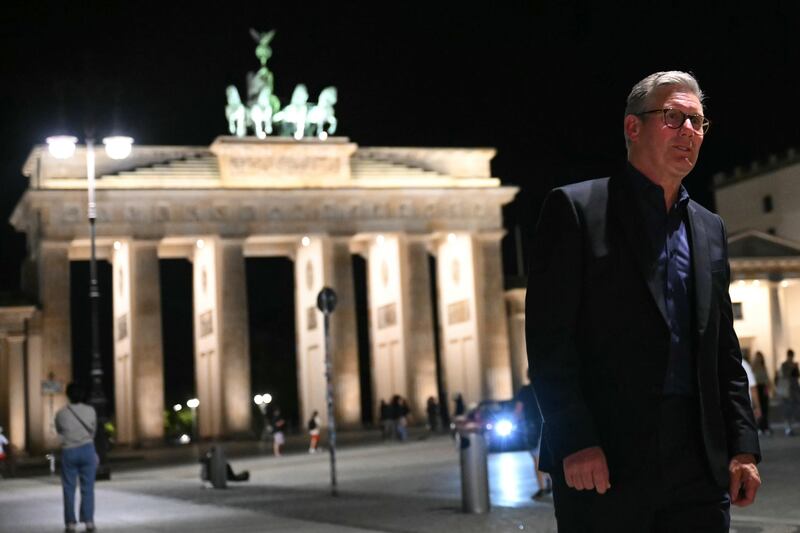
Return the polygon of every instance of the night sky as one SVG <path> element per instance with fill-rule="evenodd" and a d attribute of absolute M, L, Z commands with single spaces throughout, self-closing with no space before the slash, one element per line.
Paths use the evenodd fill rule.
<path fill-rule="evenodd" d="M 559 1 L 436 2 L 218 2 L 207 8 L 190 2 L 28 2 L 2 8 L 0 54 L 2 69 L 2 191 L 0 213 L 5 221 L 27 185 L 20 169 L 32 146 L 64 127 L 83 139 L 84 123 L 93 122 L 98 139 L 114 130 L 132 135 L 139 144 L 207 145 L 225 132 L 225 87 L 233 82 L 244 93 L 246 72 L 259 68 L 248 28 L 277 29 L 269 65 L 274 74 L 277 95 L 286 103 L 296 83 L 306 83 L 313 100 L 327 84 L 338 87 L 338 133 L 363 146 L 488 146 L 498 148 L 492 174 L 522 189 L 516 201 L 505 210 L 507 228 L 521 227 L 524 237 L 533 228 L 544 193 L 554 186 L 609 174 L 625 163 L 621 118 L 630 86 L 651 72 L 670 69 L 692 70 L 708 95 L 706 114 L 713 121 L 697 166 L 685 182 L 693 198 L 713 209 L 711 175 L 800 146 L 798 7 L 796 0 L 748 2 L 749 10 L 730 1 L 642 2 L 610 8 L 611 2 Z M 0 292 L 16 290 L 25 240 L 5 223 L 0 234 Z M 515 274 L 512 237 L 505 244 L 506 273 Z"/>

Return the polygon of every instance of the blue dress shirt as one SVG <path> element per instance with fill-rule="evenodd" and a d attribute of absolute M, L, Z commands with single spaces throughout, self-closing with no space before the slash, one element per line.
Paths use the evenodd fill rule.
<path fill-rule="evenodd" d="M 691 396 L 696 394 L 695 365 L 692 343 L 692 328 L 694 292 L 690 242 L 687 227 L 689 194 L 681 184 L 677 200 L 667 212 L 663 189 L 629 164 L 628 168 L 647 236 L 653 247 L 653 256 L 656 262 L 656 276 L 663 290 L 662 298 L 665 306 L 670 337 L 669 359 L 664 383 L 663 394 Z"/>

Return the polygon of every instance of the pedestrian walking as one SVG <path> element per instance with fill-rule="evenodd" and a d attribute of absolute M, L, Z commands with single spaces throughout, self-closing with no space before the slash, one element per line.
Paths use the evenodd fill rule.
<path fill-rule="evenodd" d="M 284 432 L 286 423 L 284 418 L 282 417 L 280 409 L 276 407 L 273 412 L 272 422 L 271 422 L 273 437 L 273 452 L 275 456 L 281 456 L 282 447 L 285 441 L 285 437 Z"/>
<path fill-rule="evenodd" d="M 783 408 L 785 429 L 785 435 L 790 436 L 794 436 L 793 423 L 797 417 L 797 412 L 800 405 L 800 370 L 798 367 L 798 363 L 794 361 L 795 353 L 790 348 L 787 352 L 786 359 L 781 365 L 778 377 L 778 382 L 776 386 L 778 396 L 781 398 Z"/>
<path fill-rule="evenodd" d="M 85 403 L 86 391 L 82 386 L 76 383 L 70 383 L 66 390 L 69 403 L 58 411 L 55 416 L 55 428 L 61 440 L 62 449 L 61 472 L 63 495 L 65 532 L 76 532 L 77 522 L 75 512 L 75 493 L 78 480 L 81 492 L 79 519 L 85 526 L 87 532 L 95 531 L 94 516 L 94 485 L 97 465 L 99 461 L 94 444 L 94 439 L 97 427 L 96 413 L 93 407 Z"/>
<path fill-rule="evenodd" d="M 439 407 L 438 403 L 434 397 L 430 396 L 427 401 L 426 405 L 427 425 L 429 431 L 434 433 L 439 431 Z"/>
<path fill-rule="evenodd" d="M 770 398 L 772 390 L 772 385 L 766 368 L 764 355 L 761 351 L 756 351 L 753 362 L 752 369 L 756 379 L 758 397 L 761 408 L 761 417 L 757 420 L 759 431 L 763 434 L 771 435 L 772 433 L 769 422 L 769 414 Z"/>
<path fill-rule="evenodd" d="M 397 419 L 397 437 L 401 442 L 408 441 L 408 429 L 410 414 L 410 410 L 407 401 L 404 397 L 397 396 L 398 400 Z"/>
<path fill-rule="evenodd" d="M 384 440 L 393 439 L 395 431 L 391 413 L 391 406 L 384 399 L 380 399 L 380 404 L 379 413 L 382 432 L 382 439 Z"/>
<path fill-rule="evenodd" d="M 310 437 L 309 453 L 316 453 L 318 449 L 318 445 L 320 437 L 321 420 L 319 414 L 317 410 L 315 410 L 310 418 L 308 422 L 308 429 Z"/>
<path fill-rule="evenodd" d="M 10 448 L 10 444 L 3 432 L 3 428 L 4 427 L 0 426 L 0 478 L 4 478 L 7 474 L 8 454 L 6 450 Z"/>
<path fill-rule="evenodd" d="M 458 393 L 453 397 L 454 403 L 454 417 L 465 416 L 465 406 L 462 394 Z"/>

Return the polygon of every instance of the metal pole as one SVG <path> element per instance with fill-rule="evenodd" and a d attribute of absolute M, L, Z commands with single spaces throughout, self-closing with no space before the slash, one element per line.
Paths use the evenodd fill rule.
<path fill-rule="evenodd" d="M 337 488 L 335 451 L 336 447 L 336 432 L 334 414 L 334 406 L 331 351 L 330 334 L 330 312 L 324 312 L 325 347 L 326 345 L 325 361 L 327 392 L 327 402 L 329 442 L 331 480 L 331 495 L 338 496 Z"/>
<path fill-rule="evenodd" d="M 87 184 L 88 196 L 88 216 L 90 227 L 90 289 L 89 287 L 91 338 L 91 376 L 92 382 L 89 403 L 94 406 L 97 416 L 97 428 L 95 440 L 96 451 L 100 460 L 98 468 L 98 478 L 107 478 L 110 474 L 106 459 L 107 446 L 108 442 L 105 430 L 105 424 L 107 420 L 107 402 L 103 388 L 103 374 L 102 363 L 99 345 L 99 324 L 98 320 L 100 292 L 97 276 L 96 243 L 96 212 L 95 189 L 95 159 L 94 142 L 93 138 L 87 138 L 86 143 Z"/>

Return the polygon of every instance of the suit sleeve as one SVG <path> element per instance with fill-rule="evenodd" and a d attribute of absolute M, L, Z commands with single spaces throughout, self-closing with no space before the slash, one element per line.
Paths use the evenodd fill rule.
<path fill-rule="evenodd" d="M 547 444 L 555 464 L 559 464 L 566 456 L 586 448 L 599 445 L 591 415 L 587 408 L 580 384 L 581 380 L 582 355 L 576 344 L 581 296 L 583 264 L 583 234 L 581 220 L 572 202 L 564 191 L 556 189 L 547 196 L 533 238 L 526 296 L 526 337 L 529 365 L 536 394 L 545 423 Z"/>
<path fill-rule="evenodd" d="M 760 461 L 760 449 L 755 421 L 750 398 L 748 378 L 742 363 L 741 349 L 733 325 L 733 317 L 732 306 L 729 292 L 724 289 L 720 310 L 720 322 L 718 348 L 718 369 L 720 400 L 728 444 L 729 458 L 742 453 L 753 454 Z M 725 256 L 725 288 L 730 285 L 730 268 L 727 252 L 727 238 L 724 223 L 719 219 Z"/>

